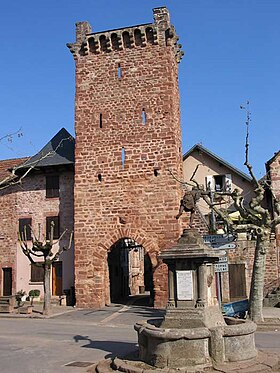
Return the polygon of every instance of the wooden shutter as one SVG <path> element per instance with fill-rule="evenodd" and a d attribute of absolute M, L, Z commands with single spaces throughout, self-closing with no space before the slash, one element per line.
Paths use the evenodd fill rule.
<path fill-rule="evenodd" d="M 246 298 L 247 297 L 246 290 L 246 285 L 245 268 L 245 264 L 229 264 L 229 278 L 230 298 L 231 300 L 238 299 Z"/>
<path fill-rule="evenodd" d="M 43 282 L 44 280 L 44 268 L 42 266 L 38 266 L 32 263 L 31 266 L 31 282 Z"/>
<path fill-rule="evenodd" d="M 59 175 L 47 175 L 46 178 L 46 198 L 54 198 L 59 197 Z"/>

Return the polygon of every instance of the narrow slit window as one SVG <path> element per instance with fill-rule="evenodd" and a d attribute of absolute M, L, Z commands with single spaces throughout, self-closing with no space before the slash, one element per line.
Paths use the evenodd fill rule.
<path fill-rule="evenodd" d="M 102 112 L 101 114 L 100 112 L 99 119 L 99 125 L 101 129 L 103 125 L 103 123 Z"/>
<path fill-rule="evenodd" d="M 146 125 L 147 120 L 147 116 L 145 110 L 146 109 L 142 109 L 142 124 L 145 125 Z"/>
<path fill-rule="evenodd" d="M 157 177 L 159 172 L 159 171 L 156 167 L 154 170 L 154 176 Z"/>
<path fill-rule="evenodd" d="M 125 149 L 126 148 L 122 147 L 122 169 L 124 169 L 125 163 Z"/>
<path fill-rule="evenodd" d="M 98 181 L 101 182 L 102 182 L 102 174 L 99 173 L 98 176 Z"/>
<path fill-rule="evenodd" d="M 120 63 L 118 63 L 118 79 L 121 79 L 122 77 L 122 71 Z"/>

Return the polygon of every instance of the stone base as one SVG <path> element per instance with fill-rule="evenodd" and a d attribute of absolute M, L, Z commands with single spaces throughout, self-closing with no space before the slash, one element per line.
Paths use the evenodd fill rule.
<path fill-rule="evenodd" d="M 196 328 L 205 327 L 210 328 L 220 326 L 226 326 L 225 322 L 221 312 L 218 306 L 211 306 L 213 307 L 189 308 L 171 308 L 167 309 L 164 319 L 161 325 L 162 328 L 172 328 L 181 329 Z"/>
<path fill-rule="evenodd" d="M 225 318 L 224 325 L 220 325 L 212 328 L 201 327 L 189 328 L 162 328 L 160 319 L 135 324 L 135 329 L 138 333 L 139 353 L 139 359 L 150 365 L 160 368 L 166 367 L 175 369 L 178 368 L 192 368 L 196 366 L 210 367 L 214 364 L 220 364 L 226 362 L 238 362 L 256 357 L 257 353 L 255 348 L 254 333 L 256 329 L 256 324 L 248 320 L 239 320 L 231 318 Z"/>
<path fill-rule="evenodd" d="M 257 357 L 253 359 L 244 361 L 237 363 L 214 364 L 212 368 L 195 367 L 174 369 L 166 367 L 164 368 L 156 368 L 137 360 L 137 356 L 134 360 L 125 360 L 116 358 L 112 360 L 111 359 L 103 360 L 95 364 L 86 371 L 89 373 L 107 373 L 115 371 L 133 373 L 176 373 L 174 372 L 183 373 L 200 373 L 205 372 L 235 373 L 235 372 L 242 373 L 265 373 L 280 372 L 280 356 L 276 354 L 259 351 Z"/>

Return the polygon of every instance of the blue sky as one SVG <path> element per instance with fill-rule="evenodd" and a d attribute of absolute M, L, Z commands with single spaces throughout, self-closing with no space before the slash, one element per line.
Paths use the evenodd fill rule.
<path fill-rule="evenodd" d="M 250 159 L 257 177 L 264 175 L 264 164 L 279 149 L 280 129 L 279 123 L 280 115 L 280 0 L 189 0 L 143 1 L 127 0 L 118 1 L 70 0 L 15 0 L 1 3 L 0 37 L 1 43 L 0 76 L 0 138 L 21 128 L 23 136 L 10 142 L 5 139 L 0 142 L 0 159 L 20 157 L 36 153 L 62 126 L 74 135 L 74 61 L 65 43 L 75 42 L 75 21 L 89 20 L 94 31 L 98 31 L 145 23 L 152 22 L 152 8 L 165 5 L 169 8 L 172 22 L 176 27 L 185 55 L 179 67 L 179 78 L 181 98 L 181 119 L 183 134 L 183 152 L 196 143 L 200 143 L 244 172 L 245 111 L 240 109 L 240 105 L 249 100 L 252 114 L 252 121 L 250 133 Z"/>

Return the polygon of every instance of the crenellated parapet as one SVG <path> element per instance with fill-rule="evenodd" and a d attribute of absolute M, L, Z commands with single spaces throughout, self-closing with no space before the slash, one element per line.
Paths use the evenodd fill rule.
<path fill-rule="evenodd" d="M 76 24 L 76 42 L 67 44 L 67 45 L 75 59 L 92 54 L 96 54 L 109 53 L 115 51 L 121 51 L 125 49 L 138 48 L 142 48 L 151 45 L 156 45 L 169 47 L 173 48 L 176 60 L 179 63 L 184 53 L 181 50 L 181 46 L 178 42 L 179 38 L 176 34 L 175 28 L 170 22 L 170 17 L 167 8 L 163 7 L 153 9 L 154 19 L 154 23 L 145 24 L 100 32 L 92 33 L 91 27 L 88 22 L 80 22 Z"/>

